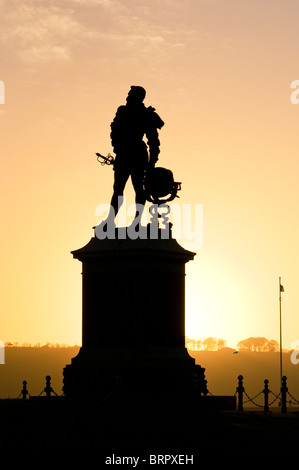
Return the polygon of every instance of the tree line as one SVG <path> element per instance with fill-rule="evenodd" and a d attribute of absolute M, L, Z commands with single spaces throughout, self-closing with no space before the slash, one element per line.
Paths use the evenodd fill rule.
<path fill-rule="evenodd" d="M 198 351 L 202 350 L 209 351 L 217 351 L 226 347 L 226 342 L 224 339 L 220 338 L 210 337 L 203 339 L 195 339 L 190 337 L 186 337 L 186 345 L 187 349 L 194 351 Z"/>
<path fill-rule="evenodd" d="M 279 351 L 279 345 L 277 341 L 272 339 L 270 340 L 264 337 L 250 337 L 237 343 L 237 350 L 240 351 L 263 352 L 275 352 Z M 186 336 L 186 346 L 189 351 L 218 351 L 227 347 L 227 342 L 223 338 L 209 337 L 202 339 L 196 339 Z M 11 347 L 52 348 L 67 348 L 72 346 L 66 344 L 56 343 L 48 343 L 44 344 L 36 343 L 36 344 L 12 342 L 7 342 L 3 345 L 6 347 Z"/>
<path fill-rule="evenodd" d="M 244 340 L 240 341 L 237 345 L 238 350 L 241 351 L 264 352 L 277 352 L 279 349 L 279 343 L 275 340 L 268 340 L 267 338 L 263 337 L 251 337 Z"/>
<path fill-rule="evenodd" d="M 277 352 L 279 349 L 279 343 L 275 340 L 271 339 L 271 341 L 264 337 L 249 337 L 249 338 L 242 340 L 237 343 L 237 350 L 241 351 L 262 352 Z M 226 347 L 226 340 L 220 338 L 210 337 L 203 339 L 195 339 L 190 337 L 186 337 L 186 347 L 191 351 L 218 351 Z"/>
<path fill-rule="evenodd" d="M 15 348 L 65 348 L 74 347 L 65 343 L 52 343 L 48 342 L 44 344 L 38 343 L 34 343 L 34 344 L 27 342 L 20 343 L 18 342 L 10 342 L 8 341 L 4 343 L 4 347 L 10 348 L 8 347 Z"/>

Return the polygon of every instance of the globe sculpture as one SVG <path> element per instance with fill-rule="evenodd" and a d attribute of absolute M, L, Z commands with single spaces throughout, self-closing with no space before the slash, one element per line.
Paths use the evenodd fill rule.
<path fill-rule="evenodd" d="M 144 181 L 144 189 L 146 196 L 147 201 L 157 205 L 163 204 L 172 200 L 176 197 L 178 197 L 177 193 L 181 188 L 181 182 L 175 182 L 172 171 L 161 167 L 156 167 L 147 172 Z"/>

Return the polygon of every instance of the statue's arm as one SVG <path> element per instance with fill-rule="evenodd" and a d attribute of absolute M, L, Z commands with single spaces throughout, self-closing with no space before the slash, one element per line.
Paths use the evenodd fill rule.
<path fill-rule="evenodd" d="M 158 156 L 160 152 L 160 143 L 158 135 L 158 132 L 156 128 L 151 128 L 153 129 L 148 129 L 146 133 L 147 141 L 149 147 L 150 163 L 151 163 L 155 164 L 158 160 Z"/>
<path fill-rule="evenodd" d="M 158 156 L 160 152 L 160 144 L 158 130 L 162 128 L 164 124 L 162 120 L 155 111 L 154 108 L 147 108 L 148 116 L 148 122 L 146 132 L 147 141 L 149 148 L 150 159 L 150 163 L 155 164 L 158 160 Z"/>
<path fill-rule="evenodd" d="M 120 106 L 117 110 L 116 114 L 113 120 L 110 125 L 111 130 L 110 134 L 111 142 L 114 152 L 115 153 L 117 154 L 118 150 L 118 146 L 120 141 L 122 132 L 123 132 L 122 125 L 122 120 L 124 112 L 124 106 Z"/>

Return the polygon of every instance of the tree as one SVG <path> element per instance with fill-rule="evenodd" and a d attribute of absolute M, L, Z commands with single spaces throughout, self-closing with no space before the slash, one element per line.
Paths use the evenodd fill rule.
<path fill-rule="evenodd" d="M 222 349 L 226 346 L 226 342 L 225 340 L 221 338 L 209 337 L 202 340 L 200 339 L 195 339 L 190 337 L 186 337 L 186 346 L 189 350 L 196 351 L 204 350 L 209 351 L 214 351 Z"/>
<path fill-rule="evenodd" d="M 273 340 L 268 340 L 267 338 L 263 337 L 251 337 L 241 341 L 237 344 L 237 348 L 241 351 L 263 352 L 276 351 L 278 350 L 278 345 L 277 341 Z"/>
<path fill-rule="evenodd" d="M 217 339 L 213 337 L 207 337 L 209 338 L 205 338 L 202 342 L 204 347 L 204 350 L 210 351 L 214 351 L 217 350 Z"/>
<path fill-rule="evenodd" d="M 190 350 L 197 351 L 202 349 L 202 342 L 200 339 L 196 339 L 188 337 L 186 337 L 186 347 Z"/>
<path fill-rule="evenodd" d="M 217 348 L 218 350 L 223 349 L 226 345 L 226 340 L 222 339 L 223 338 L 218 338 L 217 344 Z"/>
<path fill-rule="evenodd" d="M 271 339 L 265 346 L 265 351 L 270 352 L 277 352 L 279 349 L 279 343 L 275 340 Z"/>

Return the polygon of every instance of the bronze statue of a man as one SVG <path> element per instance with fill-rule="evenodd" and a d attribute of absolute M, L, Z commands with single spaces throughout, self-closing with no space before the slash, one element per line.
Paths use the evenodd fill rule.
<path fill-rule="evenodd" d="M 125 186 L 130 176 L 135 192 L 135 196 L 136 208 L 144 205 L 146 200 L 143 188 L 143 184 L 145 172 L 154 166 L 158 159 L 160 142 L 158 136 L 158 129 L 162 128 L 164 123 L 155 111 L 152 106 L 146 107 L 143 102 L 146 94 L 145 89 L 139 86 L 132 86 L 126 99 L 126 105 L 123 105 L 118 108 L 114 119 L 111 125 L 111 132 L 110 136 L 114 152 L 116 156 L 114 164 L 114 178 L 113 195 L 111 201 L 111 207 L 114 211 L 108 217 L 117 214 L 122 202 L 122 198 Z M 142 215 L 141 210 L 136 210 L 136 217 L 140 221 Z M 147 144 L 142 140 L 146 135 Z"/>

